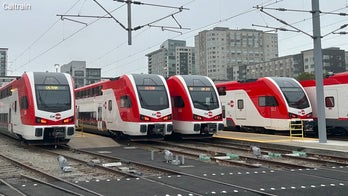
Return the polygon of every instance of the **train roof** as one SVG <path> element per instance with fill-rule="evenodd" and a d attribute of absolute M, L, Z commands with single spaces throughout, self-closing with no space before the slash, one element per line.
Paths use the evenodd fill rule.
<path fill-rule="evenodd" d="M 163 84 L 161 79 L 159 78 L 162 76 L 155 74 L 125 74 L 114 78 L 110 78 L 102 81 L 91 84 L 81 87 L 74 89 L 77 91 L 97 87 L 106 84 L 106 85 L 113 84 L 109 82 L 111 82 L 119 80 L 128 76 L 133 76 L 134 80 L 137 85 L 156 85 Z"/>
<path fill-rule="evenodd" d="M 14 79 L 3 86 L 1 87 L 0 88 L 1 89 L 7 88 L 7 87 L 12 85 L 17 81 L 25 77 L 30 73 L 33 73 L 36 85 L 37 84 L 42 84 L 46 83 L 55 84 L 67 84 L 67 83 L 63 76 L 63 75 L 67 73 L 55 72 L 24 72 L 22 75 Z M 52 78 L 54 75 L 54 79 Z"/>
<path fill-rule="evenodd" d="M 261 77 L 263 78 L 255 79 L 250 79 L 246 80 L 234 81 L 221 82 L 214 84 L 218 87 L 226 87 L 226 90 L 238 88 L 249 86 L 251 85 L 263 83 L 270 82 L 268 77 Z"/>
<path fill-rule="evenodd" d="M 333 75 L 327 77 L 323 79 L 323 81 L 324 85 L 328 85 L 343 84 L 348 84 L 348 72 L 343 72 L 341 73 L 337 73 Z M 301 81 L 300 82 L 303 87 L 317 86 L 316 85 L 316 81 L 314 80 L 303 80 Z"/>

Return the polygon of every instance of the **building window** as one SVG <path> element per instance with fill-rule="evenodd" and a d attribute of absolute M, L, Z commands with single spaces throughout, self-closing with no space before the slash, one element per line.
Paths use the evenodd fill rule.
<path fill-rule="evenodd" d="M 75 71 L 74 72 L 74 76 L 82 76 L 83 78 L 84 74 L 84 71 L 77 70 Z"/>

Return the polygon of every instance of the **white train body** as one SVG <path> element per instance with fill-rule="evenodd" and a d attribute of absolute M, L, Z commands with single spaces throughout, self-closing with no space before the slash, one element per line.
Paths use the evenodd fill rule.
<path fill-rule="evenodd" d="M 172 130 L 172 119 L 171 104 L 169 100 L 169 93 L 168 88 L 163 77 L 158 75 L 150 74 L 132 74 L 130 75 L 123 75 L 117 78 L 89 85 L 75 90 L 77 99 L 78 121 L 78 126 L 88 131 L 104 134 L 111 134 L 117 137 L 124 135 L 134 140 L 151 139 L 162 139 L 167 135 L 171 134 Z"/>
<path fill-rule="evenodd" d="M 39 72 L 28 72 L 4 86 L 0 90 L 0 131 L 11 136 L 21 139 L 31 144 L 65 144 L 73 137 L 75 128 L 75 103 L 72 79 L 70 75 L 61 73 Z"/>

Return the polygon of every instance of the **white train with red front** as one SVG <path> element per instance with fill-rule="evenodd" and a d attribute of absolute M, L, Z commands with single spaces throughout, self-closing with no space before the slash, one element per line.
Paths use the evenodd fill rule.
<path fill-rule="evenodd" d="M 168 88 L 165 80 L 163 76 L 152 74 L 128 74 L 75 89 L 78 121 L 76 125 L 85 131 L 107 135 L 111 135 L 116 138 L 124 136 L 129 139 L 134 140 L 153 140 L 164 139 L 165 136 L 171 134 L 173 130 L 171 105 Z"/>
<path fill-rule="evenodd" d="M 238 130 L 242 129 L 260 132 L 289 131 L 290 124 L 290 120 L 299 119 L 306 123 L 305 124 L 308 131 L 312 131 L 309 121 L 312 121 L 312 107 L 308 97 L 302 86 L 295 79 L 286 77 L 265 77 L 255 80 L 250 80 L 241 82 L 235 81 L 216 83 L 216 86 L 219 92 L 223 107 L 224 113 L 224 121 L 225 127 L 236 129 Z"/>
<path fill-rule="evenodd" d="M 338 73 L 327 77 L 323 79 L 324 88 L 325 114 L 327 130 L 328 135 L 348 135 L 348 76 L 348 72 L 344 72 L 342 73 Z M 316 121 L 317 119 L 317 112 L 316 89 L 315 80 L 305 80 L 300 82 L 304 88 L 307 93 L 312 104 L 313 110 L 313 116 Z M 314 129 L 317 130 L 317 126 L 315 123 Z"/>
<path fill-rule="evenodd" d="M 175 75 L 167 79 L 167 82 L 170 93 L 172 103 L 174 134 L 181 136 L 183 138 L 197 138 L 210 137 L 218 131 L 223 129 L 222 112 L 222 106 L 215 85 L 209 77 L 197 75 Z"/>
<path fill-rule="evenodd" d="M 0 88 L 0 131 L 5 134 L 12 136 L 18 139 L 23 140 L 29 144 L 51 145 L 56 144 L 65 144 L 73 137 L 75 129 L 75 103 L 72 79 L 70 75 L 61 73 L 39 72 L 26 72 L 20 77 Z"/>

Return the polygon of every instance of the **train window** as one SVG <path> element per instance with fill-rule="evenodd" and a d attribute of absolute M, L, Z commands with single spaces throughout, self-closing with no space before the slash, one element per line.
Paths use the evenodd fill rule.
<path fill-rule="evenodd" d="M 108 103 L 108 110 L 111 111 L 112 109 L 112 100 L 109 100 Z"/>
<path fill-rule="evenodd" d="M 173 99 L 174 103 L 174 107 L 181 108 L 183 108 L 185 105 L 183 100 L 181 96 L 174 96 Z"/>
<path fill-rule="evenodd" d="M 12 90 L 11 92 L 12 86 L 10 86 L 1 91 L 0 95 L 0 99 L 5 98 L 12 95 Z"/>
<path fill-rule="evenodd" d="M 258 100 L 259 104 L 260 107 L 269 106 L 277 106 L 279 105 L 277 101 L 274 96 L 260 96 Z"/>
<path fill-rule="evenodd" d="M 334 97 L 330 96 L 332 97 L 325 97 L 325 106 L 328 107 L 335 107 Z"/>
<path fill-rule="evenodd" d="M 132 106 L 132 104 L 129 96 L 127 95 L 123 96 L 121 96 L 120 101 L 120 107 L 123 108 L 131 108 Z"/>
<path fill-rule="evenodd" d="M 238 99 L 240 100 L 237 100 L 237 105 L 238 109 L 244 109 L 244 101 L 242 99 Z"/>
<path fill-rule="evenodd" d="M 226 112 L 225 105 L 222 105 L 222 116 L 224 119 L 226 115 L 225 114 Z"/>
<path fill-rule="evenodd" d="M 98 121 L 102 121 L 102 107 L 98 107 Z"/>
<path fill-rule="evenodd" d="M 20 104 L 20 108 L 23 109 L 28 109 L 28 103 L 27 96 L 22 96 L 21 99 Z"/>
<path fill-rule="evenodd" d="M 14 104 L 14 112 L 17 112 L 17 101 L 15 101 Z"/>
<path fill-rule="evenodd" d="M 218 94 L 221 95 L 226 95 L 226 87 L 218 87 L 217 91 L 218 89 Z"/>

